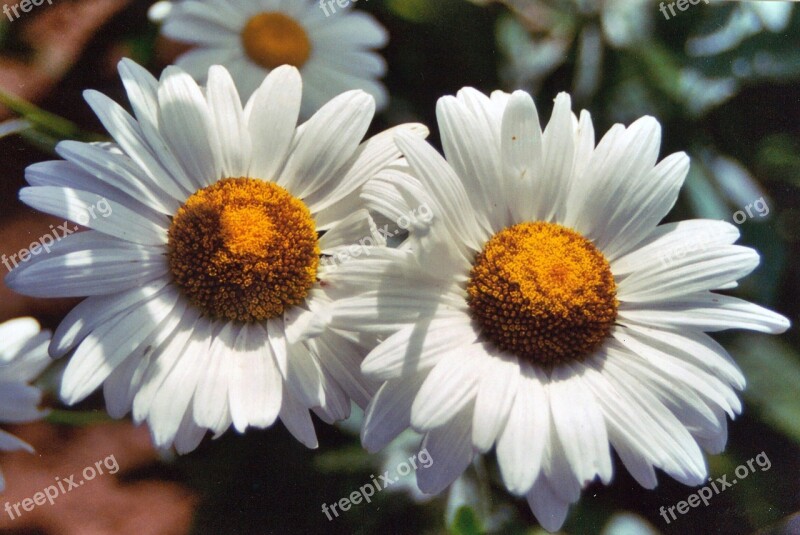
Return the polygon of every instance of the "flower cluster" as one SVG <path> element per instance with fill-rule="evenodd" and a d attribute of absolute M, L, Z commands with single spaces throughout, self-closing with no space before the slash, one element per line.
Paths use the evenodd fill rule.
<path fill-rule="evenodd" d="M 114 143 L 61 142 L 56 150 L 63 159 L 30 165 L 19 199 L 33 208 L 71 221 L 103 198 L 111 213 L 52 245 L 50 252 L 14 269 L 5 280 L 16 292 L 39 297 L 86 297 L 63 320 L 48 345 L 51 357 L 70 356 L 61 383 L 61 399 L 74 405 L 102 386 L 109 414 L 148 423 L 156 446 L 191 453 L 208 433 L 271 427 L 278 419 L 304 446 L 318 447 L 311 412 L 327 423 L 347 419 L 353 402 L 367 411 L 361 431 L 364 448 L 377 452 L 409 427 L 423 436 L 420 446 L 434 461 L 417 471 L 418 488 L 429 495 L 443 492 L 481 454 L 494 450 L 505 488 L 523 498 L 546 530 L 557 530 L 585 486 L 597 479 L 607 484 L 613 477 L 612 449 L 642 487 L 656 487 L 656 468 L 690 486 L 708 478 L 704 454 L 723 451 L 728 421 L 742 410 L 737 393 L 746 381 L 729 354 L 707 333 L 736 328 L 779 334 L 790 326 L 783 316 L 717 291 L 732 288 L 759 265 L 759 254 L 739 244 L 736 226 L 706 219 L 660 224 L 674 205 L 690 166 L 682 152 L 659 159 L 661 128 L 652 117 L 613 127 L 597 141 L 589 112 L 573 113 L 570 96 L 561 93 L 546 124 L 527 92 L 484 94 L 470 87 L 440 99 L 436 110 L 444 157 L 427 142 L 424 124 L 403 124 L 365 139 L 374 114 L 386 101 L 385 89 L 372 79 L 384 73 L 383 61 L 370 50 L 386 42 L 385 31 L 367 16 L 352 11 L 327 20 L 313 2 L 186 0 L 164 11 L 163 34 L 196 45 L 157 77 L 129 59 L 118 64 L 132 113 L 99 92 L 84 95 Z M 14 326 L 8 367 L 0 370 L 16 381 L 27 381 L 40 371 L 43 339 L 27 321 Z M 38 401 L 31 386 L 4 388 L 0 418 L 19 422 L 39 414 L 18 407 Z M 431 217 L 412 219 L 397 239 L 385 240 L 373 218 L 396 221 L 424 205 Z M 704 230 L 713 240 L 666 266 L 660 253 Z M 326 261 L 356 245 L 362 252 L 335 266 Z M 0 434 L 2 448 L 23 445 L 8 435 Z M 22 351 L 33 357 L 23 365 L 12 357 Z"/>

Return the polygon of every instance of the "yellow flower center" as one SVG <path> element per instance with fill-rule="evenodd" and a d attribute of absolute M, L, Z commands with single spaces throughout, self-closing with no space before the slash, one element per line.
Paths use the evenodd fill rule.
<path fill-rule="evenodd" d="M 315 223 L 306 205 L 276 184 L 257 179 L 241 177 L 224 179 L 193 194 L 174 216 L 169 233 L 169 265 L 175 281 L 189 300 L 209 317 L 244 322 L 260 321 L 279 316 L 287 309 L 302 302 L 316 280 L 320 252 Z"/>
<path fill-rule="evenodd" d="M 301 68 L 310 57 L 312 48 L 311 42 L 304 28 L 292 18 L 280 12 L 262 12 L 249 19 L 242 30 L 241 37 L 245 52 L 252 61 L 267 69 L 272 69 L 286 64 Z"/>
<path fill-rule="evenodd" d="M 482 334 L 497 346 L 531 363 L 546 366 L 583 359 L 591 354 L 609 334 L 617 315 L 616 285 L 607 260 L 591 242 L 573 230 L 556 224 L 541 222 L 526 222 L 509 227 L 494 235 L 476 258 L 467 287 L 468 303 L 474 317 L 482 327 Z"/>

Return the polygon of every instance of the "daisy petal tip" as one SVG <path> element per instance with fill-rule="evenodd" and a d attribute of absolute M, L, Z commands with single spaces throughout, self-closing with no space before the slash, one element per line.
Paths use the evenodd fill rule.
<path fill-rule="evenodd" d="M 420 143 L 424 143 L 424 139 L 407 130 L 400 129 L 394 133 L 394 140 L 397 146 L 400 150 L 404 154 L 417 148 L 420 147 Z"/>
<path fill-rule="evenodd" d="M 554 100 L 555 107 L 566 107 L 567 109 L 571 109 L 571 95 L 568 93 L 563 91 L 558 93 Z"/>
<path fill-rule="evenodd" d="M 512 104 L 525 106 L 526 107 L 531 106 L 535 107 L 534 99 L 529 93 L 523 90 L 516 90 L 510 95 L 508 105 L 509 106 L 513 105 Z"/>
<path fill-rule="evenodd" d="M 183 69 L 176 65 L 168 65 L 162 72 L 159 81 L 160 85 L 171 81 L 175 78 L 182 78 L 188 82 L 189 81 L 194 84 L 197 85 L 193 78 Z"/>
<path fill-rule="evenodd" d="M 155 3 L 148 9 L 147 14 L 148 20 L 155 24 L 161 24 L 168 17 L 174 6 L 172 2 L 163 0 Z"/>
<path fill-rule="evenodd" d="M 792 325 L 790 320 L 786 317 L 780 314 L 774 313 L 773 322 L 769 327 L 768 333 L 773 334 L 782 334 L 786 332 Z"/>
<path fill-rule="evenodd" d="M 127 57 L 124 57 L 118 61 L 117 66 L 118 71 L 121 75 L 127 72 L 132 69 L 141 68 L 141 66 L 133 60 Z"/>
<path fill-rule="evenodd" d="M 360 440 L 363 448 L 370 454 L 376 454 L 382 449 L 385 441 L 375 433 L 370 431 L 366 426 L 363 426 L 360 435 Z"/>
<path fill-rule="evenodd" d="M 217 64 L 209 66 L 208 73 L 208 77 L 209 81 L 216 79 L 228 80 L 232 81 L 230 74 L 225 66 Z"/>
<path fill-rule="evenodd" d="M 421 123 L 409 123 L 402 125 L 400 131 L 404 131 L 416 136 L 422 139 L 426 139 L 430 135 L 430 131 L 428 127 Z"/>
<path fill-rule="evenodd" d="M 59 395 L 60 398 L 63 403 L 68 406 L 71 406 L 79 402 L 81 399 L 76 393 L 74 389 L 69 387 L 66 383 L 62 383 L 62 386 Z"/>
<path fill-rule="evenodd" d="M 299 70 L 294 65 L 282 65 L 271 71 L 267 76 L 266 79 L 274 78 L 278 79 L 279 78 L 285 81 L 300 82 L 302 78 Z"/>
<path fill-rule="evenodd" d="M 101 99 L 105 97 L 103 94 L 96 90 L 92 89 L 85 89 L 82 93 L 84 100 L 91 105 L 99 99 Z"/>

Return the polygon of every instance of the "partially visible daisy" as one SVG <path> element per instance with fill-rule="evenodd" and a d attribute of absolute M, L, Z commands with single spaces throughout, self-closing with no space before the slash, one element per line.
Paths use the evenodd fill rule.
<path fill-rule="evenodd" d="M 172 39 L 194 45 L 193 49 L 178 58 L 175 63 L 201 83 L 205 83 L 209 65 L 223 64 L 230 72 L 243 99 L 247 99 L 260 85 L 265 75 L 281 65 L 291 65 L 300 69 L 305 84 L 301 113 L 306 118 L 336 95 L 351 89 L 362 89 L 374 97 L 379 110 L 385 106 L 388 97 L 384 86 L 377 81 L 386 71 L 385 60 L 372 50 L 386 45 L 388 38 L 386 30 L 369 14 L 334 5 L 333 10 L 315 0 L 187 0 L 172 3 L 167 10 L 160 2 L 154 18 L 164 18 L 163 34 Z"/>
<path fill-rule="evenodd" d="M 265 428 L 279 417 L 294 436 L 309 447 L 318 445 L 309 409 L 329 423 L 349 416 L 351 399 L 365 407 L 374 387 L 360 376 L 358 366 L 370 341 L 341 330 L 325 329 L 311 312 L 335 304 L 335 288 L 327 287 L 328 274 L 349 256 L 367 254 L 382 243 L 368 212 L 360 206 L 358 192 L 365 181 L 400 156 L 392 137 L 397 130 L 422 137 L 428 133 L 421 125 L 403 125 L 362 142 L 374 113 L 374 98 L 359 90 L 335 97 L 302 125 L 297 126 L 302 90 L 301 74 L 294 67 L 281 67 L 271 72 L 243 109 L 232 78 L 222 66 L 211 67 L 205 90 L 177 66 L 167 68 L 158 81 L 134 62 L 125 59 L 118 66 L 135 116 L 99 92 L 87 91 L 84 96 L 115 141 L 115 146 L 63 141 L 56 149 L 65 160 L 32 164 L 25 175 L 32 187 L 21 189 L 20 199 L 36 209 L 84 224 L 92 230 L 64 237 L 46 254 L 12 271 L 5 280 L 13 290 L 39 297 L 90 296 L 70 312 L 55 332 L 49 352 L 56 358 L 73 352 L 64 374 L 61 395 L 67 404 L 78 403 L 103 383 L 108 413 L 119 418 L 132 409 L 135 422 L 148 421 L 156 445 L 186 452 L 195 448 L 209 428 L 219 436 L 232 424 L 240 433 L 250 426 Z"/>
<path fill-rule="evenodd" d="M 744 377 L 727 352 L 706 333 L 735 327 L 776 334 L 786 330 L 790 322 L 778 314 L 715 290 L 731 289 L 760 263 L 756 251 L 733 243 L 740 237 L 735 226 L 720 221 L 694 220 L 658 225 L 674 204 L 690 164 L 685 153 L 672 154 L 657 163 L 661 134 L 659 122 L 646 116 L 626 128 L 617 124 L 596 144 L 590 114 L 572 115 L 569 95 L 558 95 L 551 120 L 542 131 L 534 102 L 526 92 L 483 94 L 468 88 L 440 100 L 437 111 L 446 160 L 424 141 L 399 133 L 396 140 L 408 162 L 385 171 L 365 186 L 363 196 L 373 208 L 393 220 L 424 202 L 434 214 L 430 224 L 417 220 L 400 250 L 384 250 L 346 265 L 329 280 L 355 294 L 337 303 L 329 323 L 333 328 L 347 326 L 387 338 L 365 358 L 361 370 L 370 378 L 385 381 L 368 408 L 362 439 L 368 450 L 378 450 L 409 426 L 424 435 L 422 443 L 434 460 L 430 468 L 416 471 L 422 491 L 439 494 L 463 472 L 476 454 L 495 450 L 504 485 L 514 494 L 524 497 L 545 529 L 558 530 L 582 489 L 596 478 L 607 484 L 612 478 L 612 447 L 635 479 L 646 488 L 656 487 L 656 467 L 686 485 L 700 485 L 708 475 L 702 450 L 720 453 L 727 439 L 726 415 L 732 418 L 742 410 L 736 391 L 745 387 Z"/>
<path fill-rule="evenodd" d="M 598 89 L 602 72 L 603 58 L 609 49 L 637 47 L 653 34 L 653 11 L 649 0 L 468 0 L 480 6 L 498 2 L 507 6 L 516 17 L 501 17 L 497 29 L 498 44 L 507 62 L 500 74 L 507 84 L 513 87 L 523 86 L 533 88 L 534 92 L 548 76 L 565 62 L 572 47 L 576 45 L 577 52 L 573 85 L 575 98 L 588 98 Z"/>
<path fill-rule="evenodd" d="M 46 415 L 47 411 L 38 409 L 42 395 L 40 389 L 28 384 L 44 370 L 51 361 L 48 355 L 47 348 L 50 336 L 49 332 L 40 330 L 39 324 L 33 318 L 19 318 L 0 324 L 0 422 L 14 424 L 31 422 L 39 419 Z M 33 449 L 30 445 L 0 428 L 0 450 L 6 451 L 25 450 L 33 453 Z M 0 491 L 4 490 L 6 484 L 0 472 Z"/>

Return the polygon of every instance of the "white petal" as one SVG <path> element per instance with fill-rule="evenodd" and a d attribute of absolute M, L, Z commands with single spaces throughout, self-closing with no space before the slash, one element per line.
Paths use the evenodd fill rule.
<path fill-rule="evenodd" d="M 326 401 L 323 383 L 323 373 L 318 362 L 303 343 L 288 344 L 288 363 L 286 381 L 291 394 L 307 408 L 322 406 Z"/>
<path fill-rule="evenodd" d="M 152 354 L 152 347 L 141 343 L 138 348 L 125 359 L 108 377 L 103 384 L 103 390 L 106 403 L 106 410 L 112 418 L 123 418 L 130 410 L 134 397 L 140 386 L 146 370 L 149 365 Z"/>
<path fill-rule="evenodd" d="M 463 347 L 477 340 L 477 333 L 470 324 L 467 316 L 457 318 L 448 318 L 436 319 L 427 324 L 422 323 L 405 327 L 385 340 L 368 355 L 362 364 L 361 369 L 368 376 L 384 380 L 403 375 L 411 375 L 430 368 L 441 361 L 445 353 L 455 347 Z"/>
<path fill-rule="evenodd" d="M 308 409 L 291 394 L 288 389 L 283 389 L 283 399 L 281 405 L 280 416 L 281 420 L 293 436 L 308 448 L 316 449 L 318 444 L 312 420 L 309 413 Z"/>
<path fill-rule="evenodd" d="M 176 309 L 167 318 L 160 330 L 155 331 L 153 339 L 146 342 L 154 347 L 153 356 L 142 380 L 141 386 L 135 395 L 132 407 L 132 414 L 134 422 L 138 424 L 146 420 L 149 415 L 152 404 L 164 381 L 175 365 L 182 356 L 193 335 L 195 326 L 201 315 L 194 307 L 188 306 L 179 299 Z"/>
<path fill-rule="evenodd" d="M 611 476 L 611 461 L 606 426 L 594 395 L 585 387 L 580 368 L 563 365 L 555 368 L 552 373 L 549 391 L 551 411 L 554 425 L 564 448 L 564 453 L 578 481 L 584 484 L 590 483 L 597 474 L 607 485 Z"/>
<path fill-rule="evenodd" d="M 117 314 L 152 298 L 159 293 L 163 293 L 167 281 L 162 280 L 146 286 L 138 287 L 117 294 L 87 298 L 71 310 L 58 326 L 53 336 L 49 351 L 54 358 L 62 357 L 86 336 L 98 326 Z"/>
<path fill-rule="evenodd" d="M 225 68 L 215 64 L 209 69 L 209 73 L 206 94 L 213 124 L 212 130 L 216 135 L 220 146 L 223 176 L 230 177 L 239 177 L 248 176 L 252 146 L 250 134 L 245 119 L 240 98 L 235 86 L 234 82 Z"/>
<path fill-rule="evenodd" d="M 610 218 L 602 239 L 596 243 L 611 260 L 643 240 L 670 211 L 674 205 L 689 169 L 689 158 L 683 153 L 676 153 L 665 158 L 640 180 L 635 181 L 623 190 L 624 197 L 616 199 L 616 210 Z"/>
<path fill-rule="evenodd" d="M 111 236 L 127 241 L 144 245 L 164 245 L 167 241 L 167 230 L 170 224 L 166 217 L 135 211 L 122 204 L 111 201 L 95 194 L 70 188 L 48 187 L 27 187 L 20 190 L 19 196 L 21 201 L 37 210 L 69 220 Z M 101 202 L 108 206 L 108 215 L 94 217 L 90 216 Z"/>
<path fill-rule="evenodd" d="M 361 433 L 361 438 L 364 448 L 371 453 L 377 452 L 389 444 L 396 436 L 409 427 L 411 408 L 414 399 L 425 378 L 424 373 L 399 379 L 387 381 L 378 390 L 366 411 Z"/>
<path fill-rule="evenodd" d="M 537 111 L 532 98 L 525 91 L 515 91 L 509 100 L 503 116 L 501 143 L 503 170 L 503 176 L 506 186 L 508 204 L 515 222 L 529 220 L 533 214 L 532 205 L 535 197 L 540 194 L 536 190 L 537 181 L 540 180 L 540 172 L 542 161 L 542 134 Z"/>
<path fill-rule="evenodd" d="M 206 2 L 179 2 L 165 21 L 162 31 L 165 35 L 171 38 L 196 44 L 210 45 L 235 39 L 246 21 L 245 14 L 232 5 L 224 3 L 215 3 L 212 9 Z"/>
<path fill-rule="evenodd" d="M 210 185 L 222 176 L 222 165 L 219 145 L 212 136 L 213 120 L 205 99 L 200 89 L 192 78 L 177 67 L 167 67 L 162 74 L 158 93 L 160 130 L 170 148 L 197 189 Z"/>
<path fill-rule="evenodd" d="M 234 349 L 236 342 L 236 330 L 233 324 L 226 321 L 210 342 L 208 361 L 204 372 L 199 378 L 193 402 L 193 414 L 195 421 L 198 425 L 214 430 L 218 434 L 221 430 L 217 427 L 221 422 L 226 421 L 229 410 L 229 385 L 232 379 L 232 372 L 235 367 L 235 358 Z"/>
<path fill-rule="evenodd" d="M 617 124 L 602 138 L 589 161 L 582 177 L 576 177 L 568 202 L 571 212 L 567 215 L 566 224 L 589 238 L 606 244 L 618 229 L 608 223 L 621 225 L 627 222 L 626 214 L 620 214 L 617 218 L 613 216 L 618 210 L 627 210 L 629 206 L 622 208 L 619 202 L 620 197 L 627 197 L 625 192 L 648 176 L 656 162 L 660 146 L 661 132 L 659 123 L 651 117 L 642 117 L 626 129 Z"/>
<path fill-rule="evenodd" d="M 201 320 L 196 323 L 191 337 L 169 373 L 165 377 L 151 404 L 148 419 L 154 444 L 158 448 L 170 447 L 178 433 L 187 414 L 191 409 L 191 404 L 200 376 L 207 371 L 207 364 L 212 326 L 209 320 Z"/>
<path fill-rule="evenodd" d="M 243 432 L 249 426 L 265 428 L 271 425 L 277 417 L 280 410 L 283 382 L 269 346 L 267 334 L 258 323 L 243 326 L 239 332 L 231 355 L 235 360 L 230 371 L 228 392 L 230 409 L 234 425 L 239 432 Z"/>
<path fill-rule="evenodd" d="M 355 344 L 332 331 L 328 331 L 323 335 L 310 342 L 316 349 L 320 359 L 320 363 L 324 370 L 331 376 L 347 395 L 351 399 L 361 408 L 365 408 L 377 389 L 377 384 L 362 375 L 359 368 L 364 352 Z"/>
<path fill-rule="evenodd" d="M 475 217 L 475 210 L 460 179 L 446 161 L 425 141 L 404 132 L 396 134 L 396 143 L 407 159 L 415 174 L 428 190 L 443 212 L 435 214 L 442 219 L 452 235 L 461 237 L 464 243 L 475 251 L 481 250 L 486 234 L 479 224 L 481 214 Z"/>
<path fill-rule="evenodd" d="M 162 327 L 161 322 L 170 314 L 179 298 L 178 293 L 174 290 L 146 303 L 141 307 L 122 314 L 95 329 L 80 345 L 71 359 L 64 373 L 61 386 L 61 396 L 65 403 L 73 404 L 85 398 L 101 384 L 115 368 L 157 329 Z"/>
<path fill-rule="evenodd" d="M 745 247 L 733 245 L 689 253 L 683 258 L 669 265 L 660 265 L 651 269 L 639 270 L 618 283 L 618 297 L 621 302 L 641 302 L 666 299 L 684 296 L 693 292 L 716 289 L 720 286 L 748 275 L 757 267 L 760 261 L 758 253 L 752 249 Z"/>
<path fill-rule="evenodd" d="M 186 454 L 196 449 L 206 434 L 206 430 L 195 423 L 192 412 L 192 406 L 190 405 L 184 415 L 183 419 L 180 424 L 178 431 L 175 436 L 174 443 L 175 448 L 178 454 Z"/>
<path fill-rule="evenodd" d="M 145 69 L 129 59 L 125 58 L 118 63 L 119 72 L 132 107 L 149 150 L 134 150 L 132 145 L 127 152 L 128 156 L 152 177 L 159 181 L 159 185 L 180 201 L 196 189 L 192 181 L 169 148 L 159 128 L 158 81 Z"/>
<path fill-rule="evenodd" d="M 488 361 L 485 349 L 482 344 L 462 345 L 453 345 L 444 351 L 440 361 L 429 374 L 413 403 L 411 414 L 412 427 L 419 431 L 426 431 L 445 424 L 474 399 L 481 376 Z"/>
<path fill-rule="evenodd" d="M 352 156 L 366 133 L 375 111 L 374 99 L 365 93 L 355 90 L 343 94 L 335 98 L 323 107 L 298 129 L 289 158 L 277 182 L 299 198 L 303 198 L 311 194 L 331 180 L 338 179 L 337 173 Z"/>
<path fill-rule="evenodd" d="M 251 176 L 273 181 L 277 179 L 277 175 L 286 160 L 296 129 L 300 109 L 302 90 L 302 82 L 299 72 L 294 67 L 281 66 L 270 73 L 249 100 L 245 109 L 245 115 L 253 143 L 253 152 L 250 165 Z"/>
<path fill-rule="evenodd" d="M 366 243 L 374 244 L 378 240 L 378 245 L 385 245 L 385 241 L 380 240 L 375 224 L 365 208 L 354 212 L 329 230 L 319 239 L 319 245 L 322 253 L 331 255 L 336 253 L 337 248 L 347 249 L 351 247 L 366 247 Z"/>
<path fill-rule="evenodd" d="M 641 428 L 649 429 L 649 435 L 655 440 L 650 444 L 652 449 L 658 457 L 657 465 L 674 478 L 688 485 L 698 485 L 705 479 L 707 472 L 703 455 L 696 442 L 677 418 L 646 388 L 641 385 L 634 376 L 623 367 L 616 365 L 615 360 L 607 359 L 602 365 L 604 375 L 625 400 L 624 405 L 628 410 L 635 409 L 633 415 L 629 412 L 627 418 L 639 426 L 635 433 L 642 434 Z"/>
<path fill-rule="evenodd" d="M 560 93 L 556 97 L 552 115 L 542 135 L 542 150 L 543 160 L 533 202 L 536 207 L 532 214 L 538 215 L 537 219 L 549 220 L 554 217 L 563 219 L 567 188 L 565 184 L 570 184 L 575 154 L 575 141 L 573 128 L 570 96 L 565 93 Z"/>
<path fill-rule="evenodd" d="M 23 450 L 34 454 L 34 448 L 25 442 L 13 435 L 0 429 L 0 450 L 5 451 L 12 451 Z"/>
<path fill-rule="evenodd" d="M 552 533 L 558 531 L 565 521 L 568 511 L 569 504 L 558 497 L 553 491 L 547 481 L 545 477 L 540 477 L 527 495 L 527 500 L 530 508 L 543 528 Z"/>
<path fill-rule="evenodd" d="M 419 489 L 426 494 L 438 494 L 459 477 L 471 462 L 474 455 L 470 438 L 470 418 L 469 411 L 465 410 L 443 427 L 428 432 L 423 440 L 421 450 L 427 450 L 432 461 L 428 468 L 420 466 L 416 472 Z"/>
<path fill-rule="evenodd" d="M 618 313 L 619 321 L 623 323 L 630 322 L 658 328 L 673 329 L 689 328 L 709 332 L 713 332 L 730 329 L 747 329 L 763 333 L 778 334 L 785 332 L 790 326 L 789 320 L 781 315 L 759 306 L 734 297 L 708 292 L 700 292 L 660 302 L 621 303 Z"/>
<path fill-rule="evenodd" d="M 639 271 L 655 269 L 659 266 L 670 266 L 681 260 L 688 254 L 711 248 L 717 248 L 733 244 L 739 237 L 738 228 L 727 222 L 703 219 L 696 219 L 661 225 L 656 228 L 632 251 L 618 258 L 611 260 L 612 271 L 617 276 L 625 275 Z"/>
<path fill-rule="evenodd" d="M 40 297 L 80 297 L 90 295 L 101 295 L 124 290 L 150 283 L 168 275 L 169 269 L 162 250 L 140 246 L 101 236 L 90 236 L 86 233 L 81 233 L 63 242 L 65 246 L 57 251 L 53 248 L 51 256 L 40 257 L 31 263 L 21 265 L 6 277 L 6 284 L 17 292 Z M 80 247 L 80 250 L 68 251 L 68 246 Z M 90 249 L 84 248 L 86 244 L 95 246 Z"/>
<path fill-rule="evenodd" d="M 519 370 L 520 378 L 510 411 L 497 441 L 497 458 L 504 484 L 510 492 L 519 495 L 526 494 L 539 475 L 545 446 L 550 439 L 550 406 L 543 383 L 546 379 L 542 373 L 526 365 Z"/>
<path fill-rule="evenodd" d="M 486 452 L 491 448 L 495 440 L 504 427 L 517 397 L 518 388 L 522 381 L 520 368 L 517 358 L 492 354 L 491 364 L 486 367 L 484 374 L 480 381 L 475 403 L 473 418 L 473 446 L 481 452 Z"/>
<path fill-rule="evenodd" d="M 158 164 L 151 162 L 153 158 L 147 141 L 139 125 L 123 108 L 101 93 L 94 91 L 85 91 L 84 96 L 112 137 L 125 152 L 125 156 L 111 154 L 99 147 L 90 144 L 71 141 L 60 142 L 56 150 L 61 157 L 74 162 L 103 180 L 129 194 L 135 199 L 143 202 L 152 208 L 167 214 L 173 214 L 178 205 L 177 200 L 180 196 L 180 190 L 169 180 L 154 180 L 153 176 L 127 156 L 132 155 L 148 163 L 151 172 L 159 168 Z M 157 178 L 167 177 L 166 173 L 158 173 Z"/>
<path fill-rule="evenodd" d="M 442 143 L 447 161 L 461 179 L 470 202 L 476 209 L 476 221 L 488 232 L 502 227 L 509 219 L 504 211 L 496 209 L 490 199 L 497 195 L 498 188 L 502 191 L 503 181 L 498 138 L 499 118 L 484 112 L 490 99 L 477 91 L 467 88 L 459 92 L 458 97 L 446 96 L 439 99 L 436 110 L 438 123 L 441 131 Z"/>
<path fill-rule="evenodd" d="M 347 166 L 348 170 L 342 179 L 338 181 L 329 181 L 305 200 L 314 214 L 333 205 L 365 183 L 371 178 L 390 164 L 399 159 L 401 154 L 394 141 L 395 134 L 402 131 L 423 138 L 427 137 L 429 131 L 424 125 L 413 123 L 398 126 L 384 131 L 363 142 L 358 148 Z"/>
<path fill-rule="evenodd" d="M 40 332 L 41 328 L 39 324 L 35 319 L 29 317 L 10 319 L 0 324 L 0 340 L 4 341 L 0 349 L 0 361 L 3 365 L 7 365 L 10 360 L 17 356 L 20 349 L 27 344 L 29 340 Z"/>

